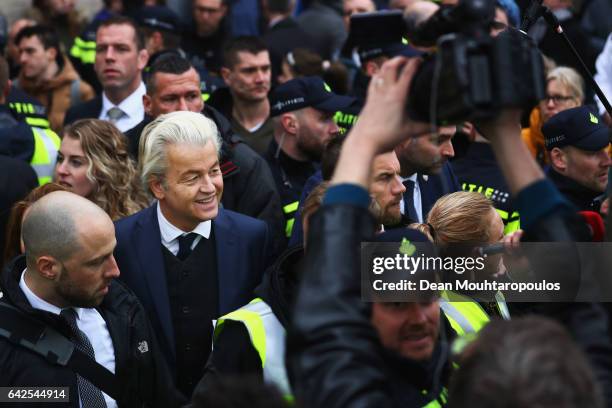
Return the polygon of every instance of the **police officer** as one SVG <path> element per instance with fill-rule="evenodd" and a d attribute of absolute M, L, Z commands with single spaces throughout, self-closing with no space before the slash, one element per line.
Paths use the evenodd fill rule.
<path fill-rule="evenodd" d="M 299 204 L 300 195 L 306 181 L 318 168 L 324 148 L 331 139 L 339 134 L 339 127 L 334 121 L 335 112 L 348 108 L 353 102 L 353 98 L 337 95 L 318 77 L 304 77 L 291 80 L 277 87 L 270 96 L 270 109 L 274 122 L 274 136 L 264 157 L 271 168 L 281 200 L 287 222 L 285 230 L 289 238 L 292 229 L 294 216 Z"/>
<path fill-rule="evenodd" d="M 542 129 L 545 137 L 545 145 L 550 154 L 551 162 L 551 167 L 547 174 L 562 194 L 580 210 L 599 211 L 608 182 L 608 170 L 612 164 L 612 160 L 608 152 L 609 140 L 609 130 L 603 123 L 600 116 L 583 106 L 563 111 L 551 117 Z"/>
<path fill-rule="evenodd" d="M 9 70 L 6 60 L 0 55 L 0 154 L 13 157 L 29 163 L 34 169 L 38 177 L 38 181 L 40 185 L 50 182 L 52 178 L 56 159 L 60 144 L 60 138 L 48 126 L 48 121 L 39 117 L 30 117 L 36 112 L 33 104 L 28 102 L 6 102 L 12 89 L 8 78 Z M 30 121 L 37 125 L 29 125 Z"/>

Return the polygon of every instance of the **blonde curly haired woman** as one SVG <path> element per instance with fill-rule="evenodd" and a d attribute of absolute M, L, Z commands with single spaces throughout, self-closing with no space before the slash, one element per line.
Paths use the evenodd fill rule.
<path fill-rule="evenodd" d="M 96 119 L 84 119 L 76 122 L 64 129 L 62 140 L 55 169 L 55 181 L 68 188 L 73 192 L 89 199 L 105 210 L 112 220 L 116 220 L 130 215 L 148 206 L 148 199 L 140 184 L 136 167 L 128 153 L 128 147 L 126 138 L 115 126 L 108 122 Z"/>

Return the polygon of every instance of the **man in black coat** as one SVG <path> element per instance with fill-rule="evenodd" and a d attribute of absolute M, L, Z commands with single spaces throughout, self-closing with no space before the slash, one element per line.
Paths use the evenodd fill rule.
<path fill-rule="evenodd" d="M 25 257 L 18 258 L 12 267 L 5 269 L 2 278 L 3 293 L 0 320 L 5 324 L 12 312 L 5 305 L 18 309 L 17 316 L 23 317 L 23 325 L 14 330 L 10 338 L 0 337 L 0 366 L 2 370 L 1 385 L 15 387 L 43 386 L 48 387 L 68 387 L 70 398 L 63 406 L 76 408 L 80 406 L 142 406 L 175 407 L 182 402 L 170 384 L 168 372 L 143 307 L 128 289 L 114 280 L 120 273 L 112 253 L 116 244 L 113 223 L 101 209 L 89 201 L 72 193 L 62 191 L 50 193 L 32 205 L 23 223 L 23 237 L 26 250 Z M 33 326 L 55 331 L 66 344 L 72 343 L 76 350 L 69 361 L 87 361 L 115 381 L 114 387 L 109 387 L 93 369 L 83 369 L 84 365 L 63 365 L 31 351 L 20 344 L 20 338 L 30 338 L 28 328 Z M 52 348 L 48 351 L 61 357 L 62 351 L 56 341 L 47 343 Z M 34 340 L 36 344 L 47 342 L 43 334 Z"/>
<path fill-rule="evenodd" d="M 598 115 L 584 106 L 566 110 L 555 115 L 548 120 L 542 129 L 545 139 L 545 145 L 550 154 L 551 164 L 548 176 L 557 187 L 561 193 L 581 211 L 599 211 L 608 183 L 608 170 L 612 164 L 608 151 L 609 141 L 609 130 Z"/>

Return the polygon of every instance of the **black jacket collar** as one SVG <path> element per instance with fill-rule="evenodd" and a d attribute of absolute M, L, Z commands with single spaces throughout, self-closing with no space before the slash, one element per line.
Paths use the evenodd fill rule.
<path fill-rule="evenodd" d="M 550 168 L 548 171 L 548 176 L 562 194 L 580 210 L 584 210 L 599 211 L 601 203 L 597 198 L 603 195 L 603 194 L 585 187 L 574 180 L 565 176 Z"/>

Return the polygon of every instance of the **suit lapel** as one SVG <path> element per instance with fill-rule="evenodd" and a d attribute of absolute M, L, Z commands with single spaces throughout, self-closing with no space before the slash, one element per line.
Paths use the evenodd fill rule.
<path fill-rule="evenodd" d="M 140 220 L 134 234 L 134 240 L 140 267 L 145 279 L 152 301 L 153 301 L 157 317 L 163 330 L 163 332 L 174 358 L 175 348 L 175 343 L 166 278 L 164 261 L 161 249 L 161 237 L 157 215 L 157 204 L 148 208 L 148 213 L 143 217 Z"/>
<path fill-rule="evenodd" d="M 213 224 L 215 239 L 218 270 L 217 271 L 219 288 L 218 292 L 219 306 L 219 313 L 222 315 L 231 311 L 238 306 L 233 304 L 233 300 L 238 298 L 240 290 L 239 282 L 241 282 L 240 269 L 240 260 L 235 249 L 237 238 L 234 231 L 232 229 L 235 225 L 226 212 L 220 207 L 218 216 L 214 219 Z"/>

